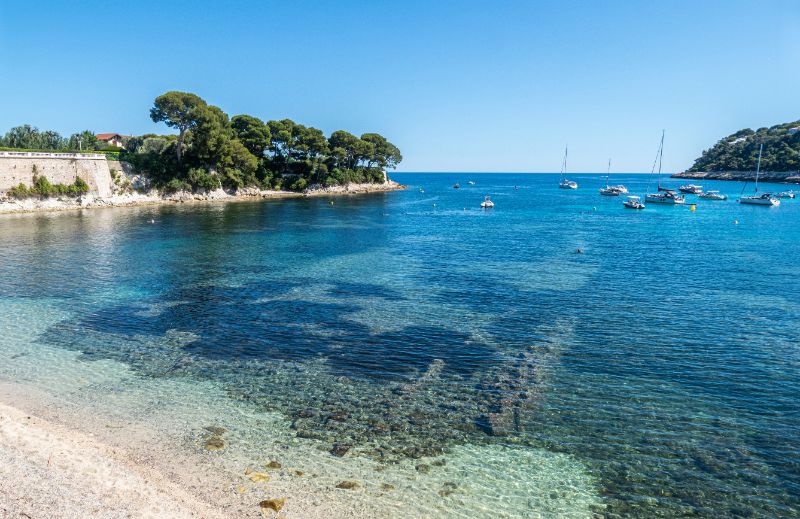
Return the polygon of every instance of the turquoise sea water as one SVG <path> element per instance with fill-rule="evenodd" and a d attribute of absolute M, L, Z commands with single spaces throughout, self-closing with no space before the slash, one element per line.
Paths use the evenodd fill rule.
<path fill-rule="evenodd" d="M 697 200 L 697 209 L 649 205 L 643 212 L 623 209 L 620 198 L 599 196 L 603 174 L 570 175 L 581 187 L 575 191 L 557 189 L 557 175 L 463 174 L 396 174 L 409 190 L 366 196 L 108 210 L 0 217 L 0 305 L 4 339 L 0 341 L 0 378 L 14 381 L 17 348 L 56 348 L 80 353 L 81 362 L 118 361 L 144 379 L 215 383 L 240 405 L 281 414 L 293 435 L 344 459 L 368 459 L 385 466 L 425 460 L 424 475 L 450 463 L 481 480 L 448 482 L 434 498 L 443 501 L 432 515 L 458 515 L 465 499 L 501 494 L 507 508 L 487 510 L 485 516 L 734 517 L 800 517 L 800 200 L 784 200 L 779 208 L 741 206 L 733 200 L 743 188 L 738 182 L 702 182 L 733 197 L 725 202 Z M 648 176 L 616 176 L 611 179 L 642 196 Z M 15 327 L 39 319 L 45 323 L 32 340 Z M 492 195 L 494 210 L 479 209 L 484 195 Z"/>

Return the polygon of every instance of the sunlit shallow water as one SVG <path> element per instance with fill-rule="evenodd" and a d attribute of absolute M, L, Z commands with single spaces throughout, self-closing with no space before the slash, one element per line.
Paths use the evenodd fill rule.
<path fill-rule="evenodd" d="M 618 198 L 599 197 L 600 175 L 578 175 L 579 191 L 558 190 L 553 176 L 465 175 L 396 175 L 410 190 L 364 197 L 90 211 L 72 214 L 14 216 L 0 219 L 1 379 L 40 385 L 123 410 L 141 405 L 146 388 L 193 409 L 193 399 L 204 403 L 181 424 L 191 442 L 208 423 L 222 421 L 242 457 L 280 444 L 284 457 L 335 477 L 356 479 L 368 490 L 390 482 L 394 490 L 363 495 L 390 516 L 575 516 L 673 517 L 677 515 L 774 517 L 799 515 L 800 473 L 798 391 L 800 203 L 787 199 L 779 208 L 745 207 L 735 203 L 698 201 L 697 209 L 651 206 L 640 212 L 625 211 Z M 636 193 L 643 190 L 647 177 L 618 178 Z M 478 208 L 484 194 L 492 195 L 497 207 L 487 212 Z M 718 183 L 711 187 L 736 195 L 742 184 Z M 138 419 L 154 419 L 159 398 Z M 411 512 L 403 503 L 410 499 L 420 504 Z"/>

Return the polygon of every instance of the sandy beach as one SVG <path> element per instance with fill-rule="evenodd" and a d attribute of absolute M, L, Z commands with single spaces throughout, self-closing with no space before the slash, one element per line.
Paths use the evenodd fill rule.
<path fill-rule="evenodd" d="M 127 453 L 104 444 L 93 437 L 43 419 L 0 402 L 0 511 L 4 517 L 41 518 L 113 518 L 134 517 L 215 518 L 230 517 L 224 511 L 201 501 L 195 496 L 178 487 L 157 470 L 133 458 Z"/>

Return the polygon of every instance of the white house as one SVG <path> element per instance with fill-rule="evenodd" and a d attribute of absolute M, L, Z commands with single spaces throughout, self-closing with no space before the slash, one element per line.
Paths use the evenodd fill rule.
<path fill-rule="evenodd" d="M 109 145 L 114 146 L 121 148 L 124 148 L 121 135 L 116 133 L 102 133 L 96 135 L 98 140 L 103 141 Z"/>

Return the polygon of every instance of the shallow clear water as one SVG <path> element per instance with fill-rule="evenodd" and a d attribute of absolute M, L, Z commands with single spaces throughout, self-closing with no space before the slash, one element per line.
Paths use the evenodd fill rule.
<path fill-rule="evenodd" d="M 240 405 L 284 416 L 290 435 L 353 460 L 372 460 L 385 467 L 422 461 L 431 480 L 430 514 L 437 515 L 670 517 L 700 516 L 800 517 L 800 203 L 786 199 L 777 209 L 699 200 L 696 208 L 648 206 L 643 212 L 623 209 L 620 198 L 599 196 L 603 175 L 571 175 L 581 186 L 576 192 L 557 189 L 557 176 L 483 174 L 424 175 L 396 174 L 409 190 L 368 196 L 108 210 L 0 217 L 1 378 L 37 377 L 19 366 L 22 350 L 72 351 L 102 370 L 122 362 L 143 380 L 214 384 Z M 648 177 L 619 175 L 611 179 L 641 195 Z M 706 187 L 738 196 L 741 183 L 703 182 Z M 484 193 L 493 196 L 494 210 L 479 209 Z M 504 497 L 486 511 L 476 506 L 495 497 Z"/>

